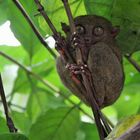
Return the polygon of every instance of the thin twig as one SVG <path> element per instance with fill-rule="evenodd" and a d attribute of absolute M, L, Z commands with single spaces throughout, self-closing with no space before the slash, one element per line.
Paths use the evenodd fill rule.
<path fill-rule="evenodd" d="M 57 93 L 62 96 L 72 104 L 75 105 L 77 104 L 70 99 L 64 94 L 61 92 L 60 92 L 58 88 L 54 86 L 50 83 L 47 81 L 43 79 L 38 75 L 33 72 L 29 69 L 27 68 L 23 65 L 11 57 L 4 53 L 0 51 L 0 55 L 1 55 L 5 58 L 17 65 L 27 73 L 31 75 L 36 79 L 42 83 L 46 86 L 50 88 L 50 89 L 56 93 Z M 81 111 L 81 112 L 87 116 L 92 120 L 93 120 L 93 117 L 89 115 L 89 114 L 84 111 L 86 110 L 84 110 L 79 106 L 76 107 Z"/>
<path fill-rule="evenodd" d="M 36 27 L 31 19 L 28 15 L 24 8 L 23 7 L 18 0 L 13 0 L 13 1 L 17 7 L 21 12 L 27 21 L 30 25 L 36 35 L 40 41 L 44 46 L 50 53 L 54 58 L 58 57 L 56 55 L 48 45 L 45 41 L 41 34 Z"/>
<path fill-rule="evenodd" d="M 45 11 L 43 6 L 42 6 L 40 1 L 38 0 L 34 0 L 38 8 L 38 10 L 44 18 L 46 22 L 47 22 L 53 33 L 53 34 L 57 34 L 57 31 L 55 27 L 52 23 Z"/>
<path fill-rule="evenodd" d="M 140 72 L 140 65 L 130 56 L 132 55 L 125 55 L 125 56 L 129 62 L 133 65 L 138 72 Z"/>
<path fill-rule="evenodd" d="M 3 85 L 2 78 L 1 77 L 1 73 L 0 76 L 0 94 L 3 105 L 6 118 L 7 124 L 8 127 L 10 132 L 12 133 L 16 133 L 17 131 L 17 129 L 16 129 L 12 119 L 9 114 L 8 106 L 7 103 L 4 90 Z"/>
<path fill-rule="evenodd" d="M 12 103 L 8 103 L 10 102 L 6 103 L 9 105 L 7 106 L 13 106 L 22 110 L 25 110 L 25 108 L 16 104 Z M 2 103 L 2 100 L 0 100 L 0 103 Z"/>

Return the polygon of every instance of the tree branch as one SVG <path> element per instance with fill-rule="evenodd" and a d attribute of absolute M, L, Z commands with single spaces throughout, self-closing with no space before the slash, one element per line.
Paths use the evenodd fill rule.
<path fill-rule="evenodd" d="M 52 23 L 45 11 L 43 6 L 42 6 L 40 1 L 38 0 L 34 0 L 38 8 L 38 10 L 41 14 L 49 26 L 52 31 L 54 35 L 57 35 L 58 33 L 55 27 Z"/>
<path fill-rule="evenodd" d="M 13 106 L 22 110 L 23 110 L 27 109 L 23 107 L 16 104 L 10 103 L 8 101 L 8 106 Z M 0 103 L 2 103 L 2 100 L 0 100 Z"/>
<path fill-rule="evenodd" d="M 136 61 L 132 58 L 131 59 L 131 55 L 125 55 L 125 56 L 129 62 L 133 65 L 138 72 L 140 72 L 140 65 L 138 65 Z"/>
<path fill-rule="evenodd" d="M 45 41 L 41 34 L 36 27 L 31 19 L 28 15 L 24 8 L 23 7 L 18 0 L 13 0 L 13 1 L 17 7 L 21 12 L 27 21 L 30 25 L 32 29 L 40 41 L 44 46 L 50 53 L 54 58 L 58 57 L 56 55 L 48 45 Z"/>
<path fill-rule="evenodd" d="M 11 57 L 4 53 L 0 51 L 0 55 L 1 55 L 5 58 L 17 65 L 22 69 L 28 74 L 32 75 L 32 76 L 43 84 L 51 89 L 52 91 L 57 93 L 63 97 L 71 103 L 71 104 L 76 105 L 76 103 L 74 102 L 66 96 L 66 95 L 59 91 L 59 89 L 47 81 L 43 79 L 38 75 L 33 72 L 29 69 L 25 67 L 25 66 L 21 64 L 17 61 Z M 77 107 L 81 112 L 87 116 L 92 120 L 93 120 L 92 116 L 90 116 L 86 111 L 85 113 L 85 109 L 84 111 L 80 106 L 77 106 Z"/>
<path fill-rule="evenodd" d="M 115 140 L 139 140 L 140 136 L 140 122 L 138 123 L 133 127 L 131 128 L 127 131 L 121 136 L 117 139 Z"/>
<path fill-rule="evenodd" d="M 17 131 L 17 129 L 16 129 L 12 119 L 9 114 L 8 106 L 7 103 L 4 90 L 3 85 L 2 78 L 1 77 L 1 73 L 0 75 L 0 94 L 3 105 L 4 110 L 6 118 L 7 124 L 8 127 L 10 132 L 12 133 L 16 133 Z"/>

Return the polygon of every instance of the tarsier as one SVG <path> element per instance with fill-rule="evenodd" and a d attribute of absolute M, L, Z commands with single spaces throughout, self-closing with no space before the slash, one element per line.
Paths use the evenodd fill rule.
<path fill-rule="evenodd" d="M 96 90 L 96 94 L 97 102 L 100 108 L 110 105 L 116 101 L 120 94 L 123 86 L 124 80 L 124 76 L 122 64 L 122 56 L 120 51 L 115 40 L 116 34 L 117 36 L 118 31 L 117 27 L 112 27 L 112 24 L 106 19 L 102 17 L 93 15 L 88 15 L 84 16 L 80 16 L 76 18 L 75 19 L 76 30 L 79 36 L 82 37 L 83 41 L 82 42 L 84 46 L 84 52 L 85 64 L 87 64 L 92 76 L 92 80 L 94 81 L 94 85 Z M 64 62 L 62 57 L 60 56 L 57 60 L 57 69 L 61 79 L 65 86 L 68 88 L 77 96 L 82 100 L 88 104 L 90 104 L 89 102 L 84 95 L 82 88 L 78 88 L 76 82 L 72 79 L 70 71 L 66 67 L 67 64 Z M 69 50 L 73 56 L 74 57 L 76 57 L 75 50 L 72 46 L 73 45 L 72 43 L 79 43 L 81 42 L 76 37 L 70 42 L 71 37 L 69 34 L 70 32 L 68 26 L 62 23 L 62 27 L 67 36 L 68 44 L 70 49 Z"/>

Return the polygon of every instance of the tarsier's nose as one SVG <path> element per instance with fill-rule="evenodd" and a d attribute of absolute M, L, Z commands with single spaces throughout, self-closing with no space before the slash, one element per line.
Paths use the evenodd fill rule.
<path fill-rule="evenodd" d="M 91 38 L 90 37 L 86 37 L 84 38 L 86 43 L 91 43 Z"/>

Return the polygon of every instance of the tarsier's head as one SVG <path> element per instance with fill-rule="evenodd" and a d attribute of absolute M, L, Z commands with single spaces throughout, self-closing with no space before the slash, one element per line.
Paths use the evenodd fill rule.
<path fill-rule="evenodd" d="M 119 28 L 115 27 L 112 26 L 111 22 L 104 18 L 100 16 L 92 15 L 87 15 L 83 16 L 79 16 L 74 19 L 75 24 L 76 28 L 76 32 L 82 36 L 85 40 L 87 44 L 95 44 L 96 42 L 103 41 L 107 41 L 112 38 L 112 39 L 116 37 L 119 31 Z M 66 24 L 62 24 L 62 28 L 66 34 L 69 34 L 70 32 L 70 28 Z"/>

